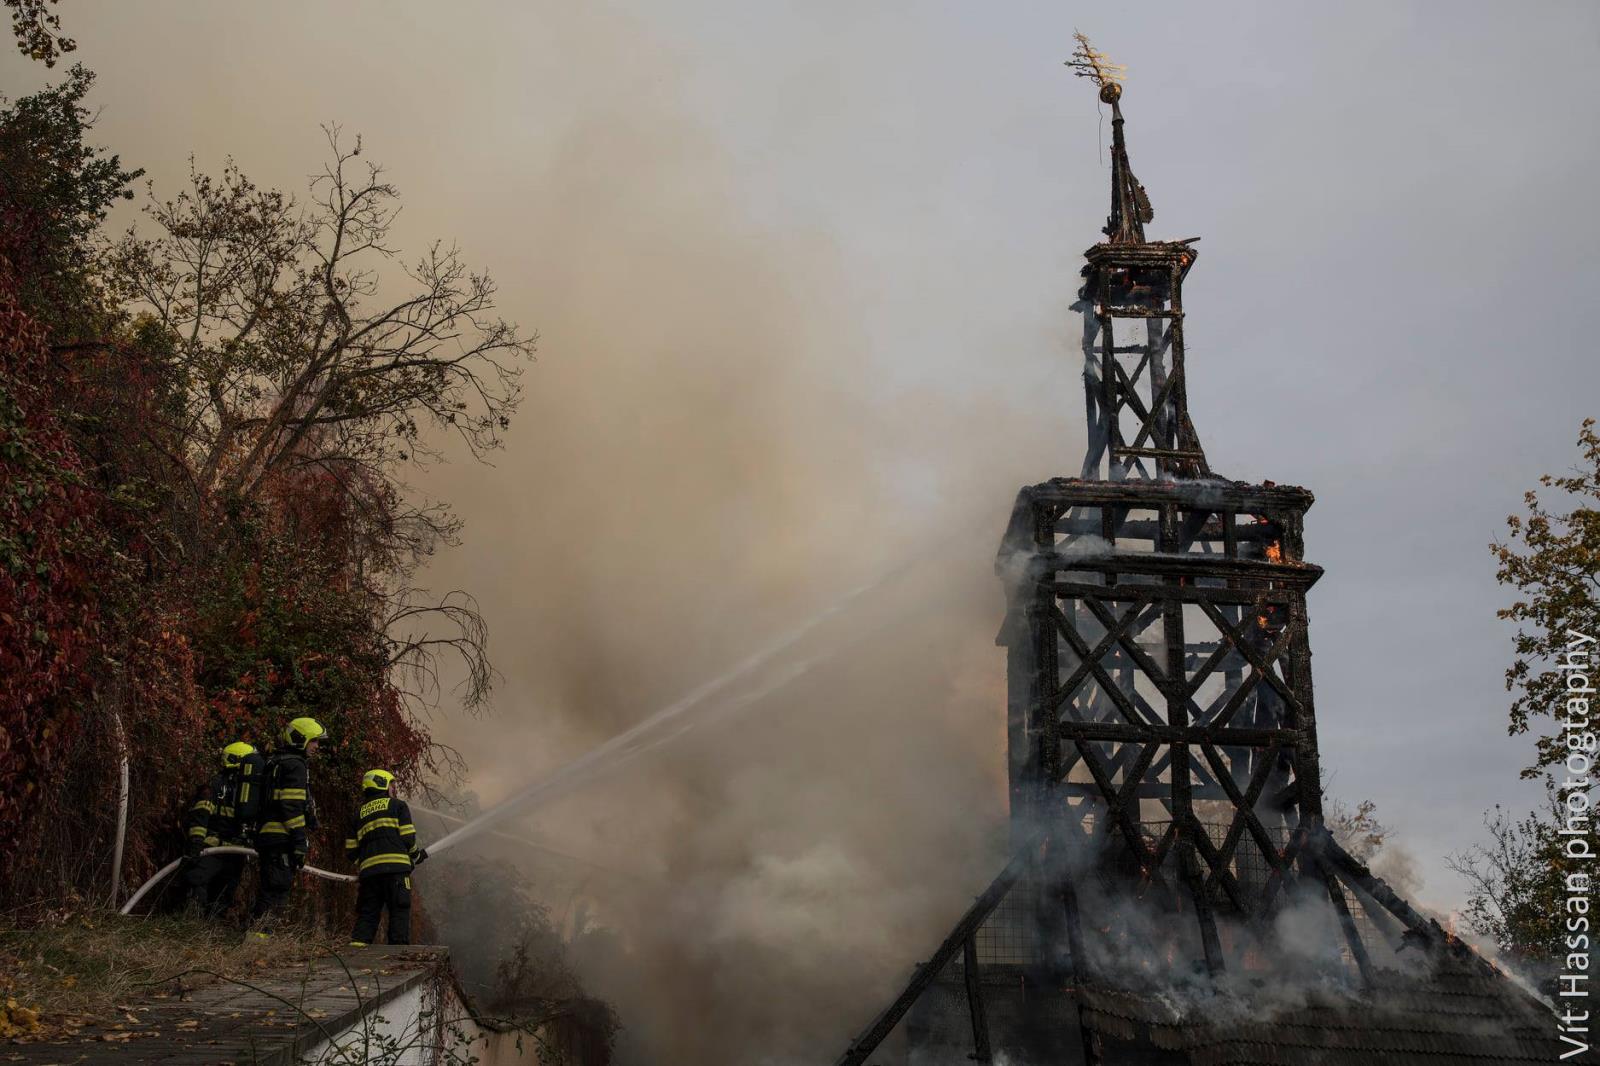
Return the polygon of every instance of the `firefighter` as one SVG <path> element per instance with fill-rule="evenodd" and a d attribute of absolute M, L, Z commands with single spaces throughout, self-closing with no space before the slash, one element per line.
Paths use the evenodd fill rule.
<path fill-rule="evenodd" d="M 213 821 L 221 822 L 216 813 L 224 798 L 226 770 L 219 770 L 204 781 L 197 789 L 192 798 L 186 814 L 186 839 L 184 875 L 185 895 L 187 903 L 202 909 L 207 899 L 207 889 L 211 876 L 217 872 L 216 864 L 209 862 L 210 857 L 201 855 L 204 850 L 220 843 L 212 828 Z"/>
<path fill-rule="evenodd" d="M 407 804 L 391 795 L 392 773 L 375 768 L 362 775 L 362 802 L 345 841 L 345 851 L 358 870 L 357 916 L 350 942 L 351 946 L 366 946 L 374 940 L 384 909 L 388 909 L 387 942 L 393 945 L 410 944 L 411 871 L 427 858 L 427 851 L 417 847 L 416 833 Z"/>
<path fill-rule="evenodd" d="M 203 849 L 220 845 L 248 846 L 258 809 L 265 761 L 251 744 L 238 740 L 223 748 L 221 773 L 212 777 L 202 791 L 206 795 L 191 807 L 187 878 L 189 903 L 213 919 L 230 908 L 243 873 L 246 856 L 236 853 L 199 854 Z"/>
<path fill-rule="evenodd" d="M 296 873 L 305 863 L 308 850 L 308 830 L 316 828 L 315 812 L 310 793 L 308 761 L 320 740 L 327 734 L 321 725 L 310 717 L 294 718 L 283 730 L 280 741 L 266 762 L 259 826 L 254 837 L 259 865 L 259 885 L 251 916 L 257 922 L 281 912 L 289 896 Z"/>

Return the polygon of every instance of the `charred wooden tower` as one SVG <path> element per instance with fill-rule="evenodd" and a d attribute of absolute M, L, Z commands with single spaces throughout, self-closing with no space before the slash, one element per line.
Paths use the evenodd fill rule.
<path fill-rule="evenodd" d="M 1197 256 L 1192 241 L 1149 241 L 1143 229 L 1154 212 L 1129 163 L 1118 82 L 1106 78 L 1099 95 L 1112 109 L 1112 196 L 1105 240 L 1088 249 L 1081 293 L 1089 438 L 1082 476 L 1023 489 L 1001 547 L 1000 571 L 1008 580 L 1009 610 L 1000 640 L 1008 650 L 1012 811 L 1018 841 L 1040 834 L 1046 851 L 1101 852 L 1114 840 L 1118 863 L 1175 892 L 1174 908 L 1191 910 L 1206 966 L 1215 974 L 1227 967 L 1213 910 L 1269 904 L 1322 819 L 1305 595 L 1322 570 L 1304 561 L 1302 523 L 1313 497 L 1300 488 L 1235 483 L 1212 476 L 1188 410 L 1181 285 Z M 1043 877 L 1046 899 L 1073 894 L 1072 878 L 1052 869 Z M 1311 863 L 1338 908 L 1345 898 L 1330 870 Z M 1061 917 L 1066 942 L 1078 937 L 1070 906 Z M 1362 944 L 1351 925 L 1350 950 L 1364 963 Z"/>
<path fill-rule="evenodd" d="M 1007 586 L 1008 610 L 998 641 L 1007 649 L 1009 770 L 1013 858 L 905 989 L 839 1059 L 840 1066 L 862 1065 L 907 1014 L 911 1062 L 944 1062 L 959 1044 L 981 1062 L 1003 1049 L 1029 1063 L 1348 1062 L 1542 1061 L 1552 1042 L 1551 1020 L 1478 957 L 1416 911 L 1333 840 L 1324 823 L 1305 596 L 1322 571 L 1304 558 L 1303 526 L 1313 496 L 1300 487 L 1235 482 L 1213 474 L 1188 409 L 1182 287 L 1196 259 L 1194 240 L 1150 241 L 1151 203 L 1128 162 L 1119 72 L 1082 39 L 1073 66 L 1094 80 L 1112 113 L 1111 204 L 1104 239 L 1087 250 L 1081 292 L 1088 447 L 1080 477 L 1055 479 L 1020 491 L 996 565 Z M 1324 1011 L 1314 1022 L 1237 1002 L 1239 991 L 1306 980 L 1308 961 L 1320 988 L 1331 980 L 1348 993 L 1345 1021 Z M 1497 1017 L 1498 1049 L 1434 1016 L 1473 994 L 1476 1012 Z M 1229 1057 L 1229 1043 L 1281 1046 L 1269 1058 Z M 1371 1022 L 1375 998 L 1405 1016 L 1392 1024 Z M 1226 988 L 1235 1015 L 1224 1025 L 1211 1008 Z M 1280 919 L 1292 907 L 1298 919 L 1289 933 Z M 1348 1058 L 1325 1059 L 1329 1047 L 1343 1047 Z M 1190 1007 L 1172 1006 L 1179 985 Z M 1398 1052 L 1430 1045 L 1413 1060 Z"/>

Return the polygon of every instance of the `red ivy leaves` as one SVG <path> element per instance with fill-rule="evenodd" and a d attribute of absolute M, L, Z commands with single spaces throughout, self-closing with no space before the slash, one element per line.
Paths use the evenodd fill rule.
<path fill-rule="evenodd" d="M 50 411 L 36 382 L 47 379 L 43 330 L 21 309 L 9 264 L 0 259 L 0 853 L 11 853 L 24 824 L 27 805 L 54 767 L 77 724 L 76 712 L 94 684 L 90 669 L 102 631 L 97 589 L 117 564 L 100 520 L 102 502 L 86 483 L 83 466 L 68 433 Z"/>

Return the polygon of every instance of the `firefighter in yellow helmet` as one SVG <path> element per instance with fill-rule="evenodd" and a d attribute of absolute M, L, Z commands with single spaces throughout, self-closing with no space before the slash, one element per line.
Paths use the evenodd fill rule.
<path fill-rule="evenodd" d="M 222 748 L 221 770 L 210 778 L 190 808 L 185 878 L 190 903 L 210 917 L 216 917 L 230 908 L 244 869 L 245 855 L 234 853 L 201 854 L 207 847 L 249 845 L 257 814 L 265 761 L 252 745 L 239 740 Z"/>
<path fill-rule="evenodd" d="M 372 769 L 362 776 L 362 801 L 345 841 L 345 851 L 358 870 L 357 917 L 351 937 L 351 946 L 366 946 L 374 941 L 384 910 L 388 912 L 387 943 L 410 944 L 411 871 L 427 858 L 427 851 L 418 847 L 416 833 L 407 804 L 390 794 L 394 776 L 386 770 Z"/>
<path fill-rule="evenodd" d="M 297 872 L 305 863 L 308 850 L 308 831 L 317 825 L 310 791 L 309 758 L 327 731 L 315 720 L 306 716 L 293 719 L 284 729 L 272 755 L 267 760 L 259 827 L 254 838 L 259 862 L 259 886 L 251 917 L 257 921 L 281 911 L 289 895 Z"/>

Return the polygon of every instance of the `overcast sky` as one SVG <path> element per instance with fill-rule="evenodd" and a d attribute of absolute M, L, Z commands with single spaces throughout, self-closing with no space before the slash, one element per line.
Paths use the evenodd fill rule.
<path fill-rule="evenodd" d="M 1423 899 L 1448 907 L 1462 891 L 1441 861 L 1476 838 L 1485 808 L 1534 800 L 1517 776 L 1531 746 L 1506 736 L 1501 674 L 1510 653 L 1487 545 L 1539 474 L 1571 464 L 1580 419 L 1597 411 L 1600 9 L 1590 3 L 1481 4 L 659 3 L 98 3 L 73 0 L 61 12 L 100 82 L 98 137 L 170 190 L 191 151 L 209 169 L 230 153 L 258 181 L 298 187 L 320 161 L 319 121 L 360 131 L 406 196 L 402 241 L 448 236 L 501 281 L 506 313 L 543 334 L 526 414 L 493 469 L 455 465 L 420 482 L 458 503 L 468 540 L 434 571 L 483 599 L 506 680 L 493 729 L 438 721 L 475 764 L 474 785 L 491 800 L 529 766 L 554 765 L 690 685 L 782 623 L 764 590 L 812 607 L 918 545 L 931 526 L 989 519 L 957 578 L 980 588 L 1015 488 L 1078 468 L 1084 432 L 1070 294 L 1106 211 L 1108 116 L 1062 66 L 1077 27 L 1129 69 L 1125 106 L 1133 164 L 1155 205 L 1154 238 L 1203 237 L 1186 292 L 1191 411 L 1214 468 L 1229 476 L 1310 487 L 1307 556 L 1328 570 L 1310 598 L 1321 749 L 1332 793 L 1371 800 L 1421 866 Z M 577 653 L 558 643 L 598 640 L 630 619 L 653 630 L 615 653 L 661 660 L 581 709 L 578 687 L 548 683 Z M 999 716 L 1000 658 L 973 653 L 975 707 Z M 883 765 L 809 766 L 818 778 L 888 775 L 898 747 L 854 753 Z M 41 84 L 45 70 L 7 55 L 0 84 L 12 96 Z M 966 627 L 985 648 L 1000 614 L 997 592 Z M 974 733 L 973 764 L 994 769 L 1000 726 Z M 551 583 L 576 572 L 595 581 L 555 595 Z M 697 781 L 717 776 L 716 760 L 698 760 Z"/>

